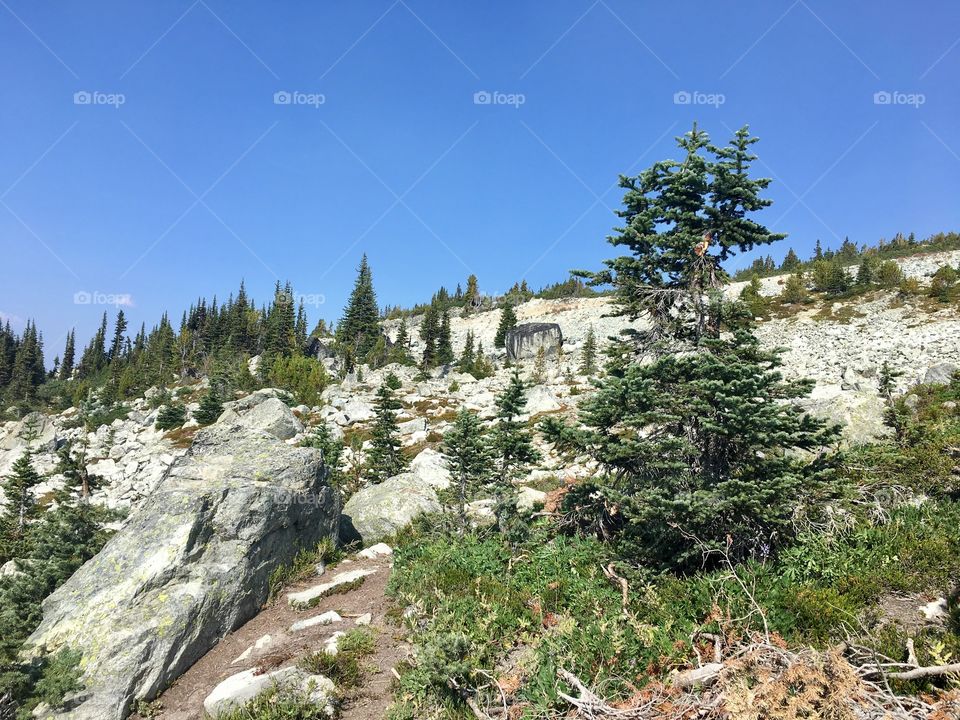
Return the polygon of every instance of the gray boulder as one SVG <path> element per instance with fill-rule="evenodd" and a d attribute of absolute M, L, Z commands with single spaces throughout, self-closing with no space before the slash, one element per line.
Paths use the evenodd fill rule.
<path fill-rule="evenodd" d="M 436 490 L 414 473 L 401 473 L 379 484 L 367 487 L 354 494 L 344 506 L 341 522 L 341 535 L 346 540 L 361 539 L 365 545 L 378 542 L 406 526 L 419 514 L 440 511 L 440 506 Z"/>
<path fill-rule="evenodd" d="M 29 447 L 35 450 L 46 451 L 54 451 L 57 446 L 57 435 L 55 426 L 50 418 L 39 412 L 31 412 L 13 426 L 0 442 L 0 450 L 8 451 L 13 450 L 19 451 Z"/>
<path fill-rule="evenodd" d="M 262 399 L 251 407 L 245 407 L 241 405 L 225 410 L 218 420 L 218 424 L 234 424 L 249 430 L 265 432 L 281 440 L 286 440 L 294 437 L 305 429 L 302 424 L 284 402 L 275 397 L 267 397 Z"/>
<path fill-rule="evenodd" d="M 513 360 L 535 357 L 542 346 L 547 356 L 556 355 L 563 343 L 563 336 L 559 325 L 555 323 L 528 323 L 518 325 L 509 331 L 505 338 L 505 344 L 508 357 Z"/>
<path fill-rule="evenodd" d="M 29 656 L 71 647 L 81 651 L 85 690 L 78 706 L 63 717 L 79 720 L 123 720 L 136 699 L 151 700 L 229 633 L 258 612 L 268 595 L 268 577 L 275 568 L 292 560 L 299 549 L 338 535 L 339 498 L 328 484 L 319 451 L 289 446 L 270 435 L 220 423 L 199 432 L 189 452 L 175 462 L 158 488 L 100 552 L 43 602 L 43 621 L 27 642 Z"/>
<path fill-rule="evenodd" d="M 949 362 L 942 362 L 929 367 L 923 377 L 923 383 L 928 384 L 950 384 L 954 376 L 959 369 L 957 365 Z"/>

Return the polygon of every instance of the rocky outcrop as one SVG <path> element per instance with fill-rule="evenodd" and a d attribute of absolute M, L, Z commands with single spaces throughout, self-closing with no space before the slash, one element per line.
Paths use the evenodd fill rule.
<path fill-rule="evenodd" d="M 923 376 L 922 381 L 927 384 L 950 384 L 957 371 L 960 370 L 956 364 L 949 362 L 942 362 L 929 367 Z"/>
<path fill-rule="evenodd" d="M 508 358 L 514 360 L 535 357 L 542 347 L 547 356 L 555 355 L 563 344 L 563 335 L 559 325 L 555 323 L 527 323 L 516 326 L 508 332 L 505 338 L 505 345 Z"/>
<path fill-rule="evenodd" d="M 163 482 L 104 549 L 43 602 L 44 619 L 27 644 L 32 655 L 68 647 L 82 651 L 84 693 L 66 717 L 76 720 L 123 720 L 136 699 L 152 699 L 222 638 L 253 615 L 268 597 L 268 576 L 278 566 L 291 560 L 300 547 L 315 545 L 322 537 L 336 537 L 339 508 L 335 492 L 328 486 L 318 451 L 291 447 L 266 433 L 250 431 L 236 425 L 219 423 L 199 433 L 188 453 L 174 463 Z"/>
<path fill-rule="evenodd" d="M 269 394 L 274 390 L 256 392 L 232 404 L 232 407 L 227 407 L 217 422 L 221 424 L 234 424 L 248 430 L 265 432 L 282 440 L 291 439 L 303 431 L 303 426 L 290 409 L 282 400 Z"/>
<path fill-rule="evenodd" d="M 436 490 L 415 474 L 407 472 L 389 478 L 382 483 L 364 488 L 352 496 L 344 506 L 341 524 L 341 535 L 345 541 L 360 539 L 365 544 L 378 542 L 406 526 L 419 514 L 440 511 L 440 506 Z"/>

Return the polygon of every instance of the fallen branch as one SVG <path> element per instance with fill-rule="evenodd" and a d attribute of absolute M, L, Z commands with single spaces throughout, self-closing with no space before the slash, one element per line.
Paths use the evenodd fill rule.
<path fill-rule="evenodd" d="M 960 663 L 956 663 L 947 665 L 920 667 L 907 671 L 886 673 L 888 678 L 896 680 L 915 680 L 932 677 L 940 677 L 951 674 L 960 674 Z"/>

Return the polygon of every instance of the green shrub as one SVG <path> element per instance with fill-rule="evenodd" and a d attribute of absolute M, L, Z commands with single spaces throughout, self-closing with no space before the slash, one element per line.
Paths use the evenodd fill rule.
<path fill-rule="evenodd" d="M 384 383 L 392 390 L 396 391 L 402 389 L 402 382 L 396 374 L 392 372 L 389 372 L 384 379 Z"/>
<path fill-rule="evenodd" d="M 323 364 L 313 358 L 300 355 L 295 355 L 287 357 L 278 357 L 273 363 L 269 372 L 269 381 L 274 386 L 289 391 L 299 403 L 311 406 L 319 405 L 322 393 L 329 383 L 329 377 Z"/>
<path fill-rule="evenodd" d="M 318 563 L 333 564 L 341 558 L 342 554 L 331 539 L 324 538 L 315 547 L 307 549 L 301 549 L 290 563 L 278 566 L 271 574 L 268 581 L 269 590 L 267 603 L 272 602 L 284 588 L 291 583 L 308 578 L 316 574 L 316 567 Z"/>
<path fill-rule="evenodd" d="M 209 425 L 215 422 L 223 412 L 222 400 L 219 391 L 214 387 L 210 387 L 201 399 L 198 410 L 194 414 L 194 418 L 200 425 L 204 426 Z"/>
<path fill-rule="evenodd" d="M 348 631 L 338 639 L 336 655 L 320 650 L 301 659 L 300 666 L 312 674 L 320 674 L 330 679 L 340 688 L 351 688 L 359 685 L 364 675 L 362 659 L 373 653 L 376 647 L 376 636 L 369 627 L 358 627 Z"/>
<path fill-rule="evenodd" d="M 169 430 L 183 425 L 186 419 L 186 409 L 184 405 L 177 403 L 171 403 L 162 407 L 157 416 L 155 427 L 160 430 Z"/>
<path fill-rule="evenodd" d="M 317 705 L 306 695 L 290 690 L 275 688 L 262 693 L 242 707 L 219 716 L 219 720 L 317 720 L 320 716 Z"/>

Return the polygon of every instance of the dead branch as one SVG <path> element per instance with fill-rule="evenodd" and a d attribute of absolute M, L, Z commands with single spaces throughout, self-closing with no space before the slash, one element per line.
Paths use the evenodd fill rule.
<path fill-rule="evenodd" d="M 605 576 L 613 583 L 619 585 L 622 595 L 622 607 L 624 612 L 627 612 L 629 585 L 627 580 L 616 573 L 614 569 L 614 564 L 610 563 L 607 567 L 602 568 Z"/>

